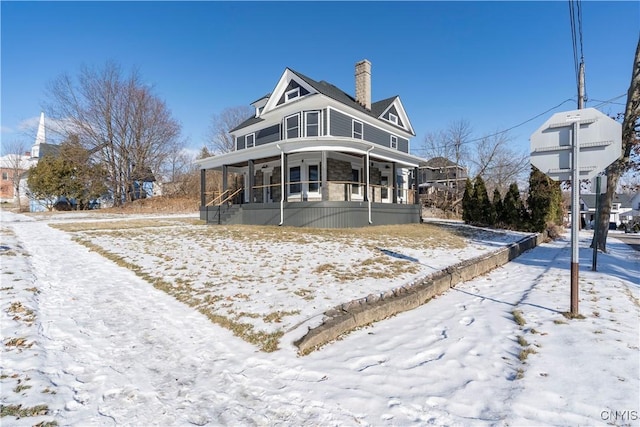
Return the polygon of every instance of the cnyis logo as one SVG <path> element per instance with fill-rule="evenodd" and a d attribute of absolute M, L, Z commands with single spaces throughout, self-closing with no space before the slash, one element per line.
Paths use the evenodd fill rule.
<path fill-rule="evenodd" d="M 634 410 L 621 410 L 623 411 L 615 410 L 603 410 L 600 415 L 603 421 L 635 421 L 640 419 L 638 411 Z"/>

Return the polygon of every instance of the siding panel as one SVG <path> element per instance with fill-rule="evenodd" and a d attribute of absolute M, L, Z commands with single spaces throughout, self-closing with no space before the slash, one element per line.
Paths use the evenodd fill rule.
<path fill-rule="evenodd" d="M 348 137 L 352 137 L 352 119 L 349 117 L 341 113 L 334 110 L 331 110 L 330 124 L 331 128 L 331 135 L 335 136 Z"/>

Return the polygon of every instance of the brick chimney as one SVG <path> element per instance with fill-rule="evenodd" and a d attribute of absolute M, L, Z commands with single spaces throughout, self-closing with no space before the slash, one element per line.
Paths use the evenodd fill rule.
<path fill-rule="evenodd" d="M 366 59 L 356 63 L 355 68 L 355 100 L 369 111 L 371 108 L 371 63 Z"/>

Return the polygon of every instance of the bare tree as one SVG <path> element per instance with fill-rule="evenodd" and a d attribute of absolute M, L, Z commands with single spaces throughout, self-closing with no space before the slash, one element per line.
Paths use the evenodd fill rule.
<path fill-rule="evenodd" d="M 631 80 L 627 95 L 627 99 L 624 117 L 622 125 L 622 156 L 606 169 L 607 183 L 607 189 L 602 201 L 599 223 L 597 227 L 598 239 L 598 249 L 606 253 L 606 241 L 608 234 L 608 227 L 613 198 L 617 189 L 619 180 L 625 171 L 634 165 L 630 160 L 633 155 L 638 156 L 640 148 L 640 39 L 639 38 L 632 66 Z"/>
<path fill-rule="evenodd" d="M 143 84 L 139 72 L 135 70 L 125 76 L 118 65 L 109 61 L 101 68 L 83 67 L 76 80 L 65 73 L 52 82 L 48 89 L 51 115 L 65 124 L 62 131 L 66 137 L 76 133 L 82 145 L 104 165 L 108 174 L 108 185 L 112 192 L 115 206 L 120 205 L 131 198 L 135 170 L 147 170 L 157 174 L 169 154 L 181 148 L 179 123 L 173 119 L 165 103 L 152 93 L 152 89 Z"/>
<path fill-rule="evenodd" d="M 230 152 L 235 150 L 235 142 L 229 132 L 254 114 L 254 109 L 249 106 L 228 107 L 218 114 L 213 114 L 211 120 L 207 135 L 208 145 L 209 150 L 214 154 L 220 154 Z"/>
<path fill-rule="evenodd" d="M 470 161 L 474 165 L 473 172 L 473 176 L 482 176 L 485 182 L 488 191 L 492 193 L 494 189 L 498 189 L 501 194 L 505 194 L 511 183 L 520 181 L 529 170 L 529 154 L 524 152 L 520 152 L 511 148 L 512 139 L 506 132 L 497 133 L 481 138 L 475 145 L 475 154 Z"/>
<path fill-rule="evenodd" d="M 469 158 L 468 145 L 472 130 L 469 122 L 465 119 L 460 119 L 449 124 L 448 128 L 429 133 L 425 137 L 421 151 L 426 158 L 431 159 L 438 159 L 434 165 L 442 168 L 443 172 L 444 184 L 447 190 L 444 194 L 443 199 L 437 201 L 437 205 L 443 209 L 447 210 L 452 209 L 456 211 L 459 204 L 461 203 L 464 190 L 464 180 L 466 176 L 458 176 L 458 167 L 465 169 Z M 443 164 L 438 165 L 438 160 Z M 452 167 L 450 162 L 455 163 Z"/>

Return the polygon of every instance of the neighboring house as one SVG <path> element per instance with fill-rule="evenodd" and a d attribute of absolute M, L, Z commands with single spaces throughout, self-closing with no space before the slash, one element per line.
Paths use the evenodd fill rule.
<path fill-rule="evenodd" d="M 0 157 L 0 202 L 17 202 L 16 184 L 19 184 L 21 177 L 29 168 L 32 164 L 30 153 L 22 154 L 10 154 Z"/>
<path fill-rule="evenodd" d="M 464 191 L 466 180 L 468 176 L 467 169 L 444 157 L 435 157 L 420 165 L 419 170 L 419 191 L 426 204 L 434 204 L 440 199 L 444 197 L 452 197 L 461 196 Z"/>
<path fill-rule="evenodd" d="M 235 141 L 235 151 L 196 161 L 201 170 L 201 218 L 213 223 L 270 224 L 319 227 L 356 227 L 371 224 L 391 224 L 420 222 L 420 207 L 415 192 L 418 167 L 422 159 L 409 154 L 410 140 L 415 134 L 409 119 L 398 96 L 375 102 L 371 102 L 371 64 L 365 60 L 357 63 L 355 73 L 355 98 L 327 82 L 314 80 L 289 68 L 285 69 L 273 92 L 254 101 L 255 114 L 230 132 Z M 205 190 L 208 170 L 222 171 L 222 194 L 215 198 L 209 197 Z M 224 210 L 231 200 L 241 204 L 225 214 Z M 236 174 L 237 190 L 229 185 L 229 174 Z"/>
<path fill-rule="evenodd" d="M 633 221 L 633 202 L 634 198 L 632 195 L 616 193 L 613 198 L 609 222 L 616 227 L 624 223 L 624 225 Z M 585 221 L 587 228 L 592 228 L 595 220 L 596 206 L 596 194 L 581 194 L 580 197 L 581 202 L 580 209 L 581 216 Z M 636 204 L 635 208 L 640 208 Z"/>

